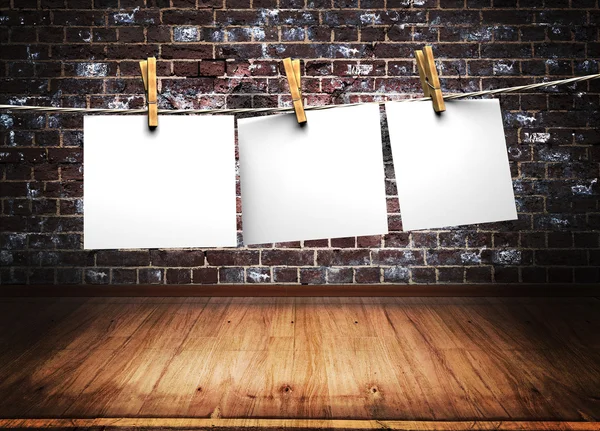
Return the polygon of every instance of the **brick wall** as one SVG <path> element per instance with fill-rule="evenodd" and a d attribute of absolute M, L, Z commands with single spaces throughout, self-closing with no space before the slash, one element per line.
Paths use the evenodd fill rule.
<path fill-rule="evenodd" d="M 289 55 L 303 59 L 303 88 L 309 104 L 335 104 L 371 100 L 384 94 L 399 98 L 420 93 L 412 52 L 427 43 L 433 44 L 444 91 L 461 92 L 509 86 L 598 72 L 600 11 L 597 0 L 0 0 L 0 103 L 57 106 L 131 108 L 143 106 L 143 92 L 137 61 L 153 54 L 158 58 L 160 105 L 164 108 L 266 107 L 290 103 L 279 60 Z M 309 241 L 236 249 L 100 251 L 82 251 L 82 115 L 26 114 L 0 112 L 0 280 L 1 284 L 106 283 L 433 283 L 600 282 L 600 210 L 598 206 L 600 149 L 599 80 L 536 93 L 501 96 L 507 142 L 520 220 L 445 230 L 402 232 L 389 143 L 384 133 L 390 234 L 383 236 Z"/>

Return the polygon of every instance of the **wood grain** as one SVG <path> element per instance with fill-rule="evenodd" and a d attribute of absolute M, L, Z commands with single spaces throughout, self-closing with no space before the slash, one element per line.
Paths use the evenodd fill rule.
<path fill-rule="evenodd" d="M 173 298 L 7 298 L 0 300 L 0 417 L 0 427 L 15 428 L 19 419 L 89 419 L 80 426 L 103 426 L 100 418 L 121 418 L 109 426 L 124 427 L 132 418 L 154 420 L 179 417 L 182 427 L 208 426 L 237 427 L 316 426 L 338 427 L 350 420 L 355 428 L 383 427 L 402 429 L 412 423 L 415 429 L 467 429 L 467 423 L 475 429 L 491 429 L 491 423 L 511 430 L 523 421 L 526 430 L 532 421 L 545 423 L 538 429 L 553 429 L 555 423 L 565 424 L 562 429 L 598 422 L 600 415 L 600 300 L 593 298 L 419 298 L 415 297 L 253 298 Z M 43 423 L 33 421 L 22 426 L 33 427 Z M 434 428 L 419 428 L 423 422 Z"/>
<path fill-rule="evenodd" d="M 334 420 L 300 419 L 203 419 L 185 418 L 181 419 L 167 418 L 99 418 L 90 419 L 0 419 L 0 426 L 4 429 L 52 429 L 105 430 L 134 429 L 157 430 L 223 430 L 232 431 L 236 430 L 293 429 L 311 430 L 340 429 L 348 431 L 361 430 L 431 431 L 591 431 L 600 431 L 600 422 L 518 421 L 403 421 L 381 420 Z"/>

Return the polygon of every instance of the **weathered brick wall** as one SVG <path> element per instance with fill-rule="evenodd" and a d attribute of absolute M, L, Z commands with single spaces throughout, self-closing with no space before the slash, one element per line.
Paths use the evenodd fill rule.
<path fill-rule="evenodd" d="M 160 105 L 168 108 L 267 107 L 290 102 L 278 59 L 290 56 L 303 59 L 303 88 L 309 104 L 335 104 L 369 100 L 386 95 L 400 98 L 420 91 L 412 52 L 427 43 L 433 43 L 444 91 L 461 92 L 510 86 L 598 72 L 600 11 L 597 0 L 0 0 L 0 103 L 87 107 L 142 107 L 144 99 L 137 61 L 153 54 L 158 58 Z M 506 95 L 501 100 L 520 220 L 448 230 L 402 232 L 389 142 L 385 147 L 390 235 L 311 241 L 227 250 L 199 250 L 83 251 L 82 246 L 82 115 L 0 113 L 0 199 L 0 280 L 1 284 L 90 283 L 438 283 L 599 282 L 600 259 L 599 236 L 600 80 L 529 94 Z"/>

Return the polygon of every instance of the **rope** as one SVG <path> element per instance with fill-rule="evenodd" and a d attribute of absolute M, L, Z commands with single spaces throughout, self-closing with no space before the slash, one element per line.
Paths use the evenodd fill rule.
<path fill-rule="evenodd" d="M 467 93 L 450 94 L 442 96 L 444 100 L 453 100 L 474 97 L 527 91 L 572 83 L 576 83 L 600 78 L 600 73 L 589 75 L 526 85 L 491 90 L 487 90 Z M 147 108 L 133 109 L 87 108 L 51 107 L 35 106 L 13 105 L 0 105 L 0 110 L 21 111 L 32 111 L 52 113 L 76 113 L 131 114 L 147 114 Z M 293 106 L 288 107 L 266 108 L 211 109 L 159 109 L 158 113 L 162 115 L 193 114 L 227 114 L 248 113 L 252 112 L 259 113 L 290 112 L 294 110 Z M 303 109 L 307 110 L 318 110 L 367 104 L 383 104 L 387 101 L 377 101 L 373 102 L 361 102 L 339 105 L 308 106 Z M 394 102 L 406 102 L 431 101 L 431 97 L 422 97 L 420 98 L 414 98 L 398 100 Z"/>

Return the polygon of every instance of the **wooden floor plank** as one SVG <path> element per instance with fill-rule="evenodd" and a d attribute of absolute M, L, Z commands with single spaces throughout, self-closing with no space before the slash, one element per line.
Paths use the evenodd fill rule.
<path fill-rule="evenodd" d="M 207 343 L 212 344 L 216 343 L 216 336 L 220 329 L 227 321 L 226 314 L 231 302 L 231 298 L 211 298 L 207 304 L 202 310 L 195 322 L 191 327 L 181 345 L 181 350 L 204 350 Z"/>
<path fill-rule="evenodd" d="M 542 429 L 566 422 L 565 429 L 600 420 L 600 300 L 587 298 L 178 298 L 115 298 L 8 299 L 0 302 L 0 369 L 0 418 L 160 418 L 201 419 L 223 425 L 227 419 L 240 420 L 237 426 L 258 426 L 256 420 L 323 420 L 333 428 L 350 419 L 356 426 L 401 427 L 409 423 L 438 427 L 447 420 L 464 430 L 467 422 L 490 430 L 493 423 L 508 428 L 543 420 Z M 294 427 L 293 422 L 268 422 L 265 428 L 284 423 Z M 117 428 L 128 422 L 116 420 Z M 4 422 L 8 428 L 19 422 Z"/>
<path fill-rule="evenodd" d="M 77 403 L 72 403 L 63 416 L 68 417 L 108 417 L 131 416 L 137 415 L 168 364 L 176 353 L 175 349 L 145 349 L 136 347 L 119 350 L 106 365 L 103 372 L 93 379 L 80 395 Z"/>
<path fill-rule="evenodd" d="M 129 349 L 178 349 L 183 348 L 183 344 L 194 325 L 204 309 L 206 302 L 198 303 L 190 301 L 174 301 L 165 299 L 165 300 L 155 305 L 155 309 L 143 323 L 140 327 L 136 329 L 127 342 L 126 347 Z"/>
<path fill-rule="evenodd" d="M 203 350 L 198 344 L 194 350 L 179 350 L 170 361 L 161 377 L 151 392 L 145 400 L 138 414 L 143 417 L 193 417 L 194 413 L 189 409 L 195 394 L 207 390 L 201 385 L 202 381 L 201 376 L 205 376 L 210 367 L 208 363 L 210 359 L 214 345 L 214 339 L 212 343 L 206 343 Z"/>
<path fill-rule="evenodd" d="M 77 311 L 81 304 L 86 303 L 86 299 L 73 300 L 64 298 L 52 298 L 47 300 L 35 298 L 31 300 L 24 300 L 22 304 L 16 301 L 8 306 L 9 311 L 0 323 L 0 370 L 29 350 L 35 347 L 37 343 L 46 339 L 48 331 L 61 322 L 67 320 L 68 316 Z"/>
<path fill-rule="evenodd" d="M 50 417 L 63 414 L 68 407 L 77 401 L 80 395 L 87 386 L 98 374 L 114 355 L 114 350 L 107 350 L 97 349 L 93 351 L 84 351 L 62 350 L 55 355 L 61 359 L 59 363 L 49 361 L 48 364 L 53 363 L 53 367 L 49 367 L 40 375 L 36 374 L 30 377 L 39 385 L 35 392 L 31 394 L 27 402 L 27 410 L 25 415 L 31 417 Z"/>
<path fill-rule="evenodd" d="M 281 301 L 261 302 L 261 298 L 233 298 L 225 314 L 223 323 L 219 328 L 217 334 L 217 350 L 269 350 L 274 337 L 293 337 L 293 303 L 287 298 L 274 298 Z"/>
<path fill-rule="evenodd" d="M 62 320 L 56 326 L 46 333 L 45 337 L 37 343 L 38 348 L 46 348 L 78 350 L 105 349 L 115 349 L 123 346 L 133 334 L 155 309 L 144 305 L 132 303 L 99 303 L 87 302 L 79 307 L 68 319 Z"/>
<path fill-rule="evenodd" d="M 295 417 L 312 418 L 332 418 L 331 408 L 332 402 L 329 391 L 325 362 L 322 352 L 324 330 L 320 323 L 318 314 L 311 303 L 298 298 L 295 304 L 294 331 L 294 351 L 292 372 L 294 377 L 292 396 L 292 406 L 291 410 Z M 296 376 L 306 376 L 300 379 Z"/>
<path fill-rule="evenodd" d="M 252 367 L 250 355 L 242 355 L 243 351 L 230 351 L 214 349 L 206 356 L 206 365 L 196 384 L 203 390 L 194 392 L 188 408 L 189 416 L 196 417 L 235 417 L 225 413 L 233 412 L 239 410 L 240 399 L 233 395 L 247 369 Z"/>

